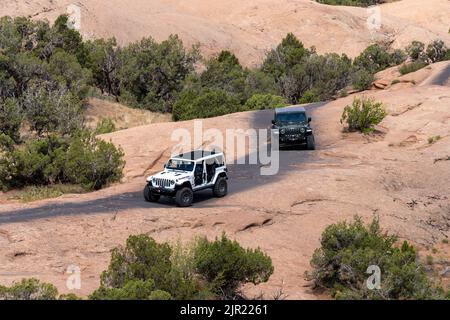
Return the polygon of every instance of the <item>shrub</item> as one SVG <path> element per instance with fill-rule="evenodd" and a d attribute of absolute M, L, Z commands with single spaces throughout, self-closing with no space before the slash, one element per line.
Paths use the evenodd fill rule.
<path fill-rule="evenodd" d="M 117 288 L 108 288 L 102 287 L 94 292 L 90 297 L 90 299 L 95 300 L 167 300 L 171 299 L 170 294 L 164 291 L 160 290 L 155 290 L 154 280 L 150 279 L 145 281 L 141 280 L 131 280 L 126 282 L 123 287 Z M 160 297 L 160 299 L 155 299 L 156 297 Z"/>
<path fill-rule="evenodd" d="M 224 298 L 233 298 L 238 296 L 238 290 L 241 285 L 248 283 L 258 284 L 267 281 L 273 272 L 273 268 L 271 259 L 259 249 L 244 249 L 235 241 L 231 241 L 223 234 L 221 238 L 211 242 L 205 238 L 199 239 L 198 243 L 195 249 L 194 258 L 196 271 L 206 280 L 213 285 L 213 290 Z"/>
<path fill-rule="evenodd" d="M 188 75 L 194 70 L 194 65 L 199 57 L 196 47 L 189 51 L 185 49 L 181 40 L 175 35 L 171 35 L 168 39 L 160 43 L 155 42 L 152 38 L 144 38 L 121 49 L 118 57 L 120 67 L 117 76 L 120 85 L 119 94 L 126 93 L 128 101 L 135 101 L 135 107 L 143 108 L 155 111 L 170 112 L 176 97 L 183 88 L 183 82 Z"/>
<path fill-rule="evenodd" d="M 3 101 L 0 96 L 0 135 L 3 134 L 10 137 L 13 141 L 18 142 L 20 138 L 20 132 L 19 134 L 20 127 L 22 123 L 23 118 L 22 111 L 19 105 L 16 100 L 9 98 Z"/>
<path fill-rule="evenodd" d="M 0 286 L 0 300 L 56 300 L 58 295 L 58 291 L 52 284 L 42 283 L 36 279 L 32 278 L 30 279 L 24 279 L 20 282 L 13 285 L 9 287 Z"/>
<path fill-rule="evenodd" d="M 100 287 L 89 297 L 93 299 L 114 299 L 118 297 L 125 299 L 136 298 L 144 298 L 148 299 L 152 298 L 165 299 L 169 298 L 178 299 L 195 299 L 208 296 L 207 289 L 203 286 L 201 282 L 194 277 L 182 273 L 172 262 L 172 248 L 166 243 L 160 244 L 156 243 L 153 239 L 145 235 L 139 235 L 135 236 L 131 236 L 127 239 L 125 247 L 121 247 L 115 248 L 112 252 L 110 265 L 107 270 L 102 273 Z"/>
<path fill-rule="evenodd" d="M 63 161 L 62 157 L 68 146 L 68 140 L 52 135 L 45 138 L 27 141 L 25 145 L 8 150 L 0 159 L 0 184 L 7 188 L 23 187 L 27 185 L 46 185 L 64 181 L 63 174 Z"/>
<path fill-rule="evenodd" d="M 91 133 L 81 133 L 72 138 L 63 138 L 53 135 L 43 138 L 27 141 L 25 145 L 8 150 L 0 159 L 0 185 L 7 189 L 32 185 L 39 186 L 51 185 L 57 183 L 68 183 L 81 185 L 88 190 L 96 190 L 110 183 L 117 181 L 121 178 L 124 164 L 123 157 L 123 152 L 112 144 L 96 138 Z"/>
<path fill-rule="evenodd" d="M 98 190 L 111 183 L 118 181 L 122 178 L 122 171 L 125 164 L 123 157 L 124 155 L 121 149 L 117 149 L 111 142 L 107 142 L 97 138 L 93 134 L 87 133 L 82 133 L 72 139 L 71 143 L 66 152 L 64 162 L 64 177 L 71 183 L 83 185 L 86 189 L 93 190 Z"/>
<path fill-rule="evenodd" d="M 270 94 L 256 94 L 249 98 L 243 107 L 242 111 L 271 109 L 283 107 L 287 105 L 286 101 L 283 97 Z"/>
<path fill-rule="evenodd" d="M 346 123 L 349 131 L 360 131 L 366 133 L 373 131 L 373 126 L 378 124 L 384 119 L 387 114 L 385 108 L 381 102 L 375 102 L 372 98 L 355 98 L 351 106 L 345 106 L 341 119 L 341 124 Z"/>
<path fill-rule="evenodd" d="M 399 69 L 399 72 L 403 75 L 417 71 L 423 68 L 428 65 L 427 63 L 419 61 L 416 61 L 411 63 L 402 65 Z"/>
<path fill-rule="evenodd" d="M 240 104 L 239 100 L 230 95 L 226 92 L 222 90 L 209 90 L 199 93 L 194 90 L 187 89 L 181 93 L 180 97 L 175 104 L 173 108 L 173 118 L 175 121 L 184 120 L 188 120 L 198 118 L 206 118 L 218 116 L 240 111 Z"/>
<path fill-rule="evenodd" d="M 353 79 L 352 84 L 353 82 L 353 86 L 356 90 L 363 91 L 369 89 L 375 79 L 373 73 L 363 69 L 356 71 L 353 75 Z"/>
<path fill-rule="evenodd" d="M 435 40 L 427 46 L 426 53 L 428 59 L 430 63 L 434 63 L 436 62 L 443 61 L 444 60 L 448 50 L 445 44 L 442 40 Z"/>
<path fill-rule="evenodd" d="M 367 226 L 363 224 L 360 218 L 356 217 L 352 223 L 343 222 L 328 226 L 322 234 L 320 248 L 316 249 L 311 260 L 313 271 L 307 274 L 307 278 L 313 281 L 316 287 L 329 288 L 336 299 L 425 299 L 442 298 L 442 292 L 434 286 L 427 277 L 423 268 L 418 262 L 416 251 L 405 241 L 401 247 L 394 246 L 398 238 L 382 232 L 377 219 Z M 368 290 L 366 283 L 368 277 L 367 268 L 372 265 L 377 265 L 381 270 L 381 288 L 377 290 Z"/>
<path fill-rule="evenodd" d="M 237 290 L 240 285 L 250 282 L 255 284 L 267 281 L 273 272 L 271 259 L 259 250 L 243 249 L 237 242 L 227 239 L 225 235 L 213 242 L 209 242 L 206 238 L 202 238 L 188 246 L 183 246 L 179 244 L 172 246 L 166 243 L 157 243 L 151 238 L 146 235 L 137 235 L 128 237 L 125 247 L 121 246 L 113 249 L 109 266 L 102 274 L 100 287 L 89 297 L 93 299 L 151 299 L 156 300 L 179 299 L 211 299 L 220 297 L 225 298 L 237 297 Z"/>
<path fill-rule="evenodd" d="M 407 45 L 406 51 L 410 58 L 414 61 L 421 59 L 424 57 L 425 44 L 419 41 L 413 41 L 408 47 Z"/>
<path fill-rule="evenodd" d="M 393 61 L 395 60 L 392 54 L 388 52 L 388 50 L 382 46 L 375 44 L 366 48 L 354 61 L 354 65 L 358 70 L 363 69 L 369 72 L 374 73 L 378 72 L 387 68 L 394 65 L 397 61 Z"/>
<path fill-rule="evenodd" d="M 309 90 L 304 93 L 299 101 L 300 104 L 302 104 L 318 102 L 320 101 L 320 97 L 312 90 Z"/>
<path fill-rule="evenodd" d="M 64 135 L 73 133 L 81 128 L 83 123 L 83 106 L 79 98 L 65 88 L 49 89 L 48 86 L 52 86 L 52 83 L 41 82 L 37 82 L 32 84 L 24 94 L 21 100 L 26 116 L 26 118 L 32 130 L 36 131 L 39 136 L 43 136 L 44 133 L 59 133 Z"/>
<path fill-rule="evenodd" d="M 103 118 L 105 119 L 100 119 L 102 120 L 98 122 L 95 130 L 95 134 L 97 135 L 111 133 L 117 130 L 114 122 L 112 119 L 108 118 Z"/>

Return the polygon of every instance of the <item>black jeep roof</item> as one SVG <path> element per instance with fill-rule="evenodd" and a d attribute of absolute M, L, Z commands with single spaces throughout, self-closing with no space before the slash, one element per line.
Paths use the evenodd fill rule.
<path fill-rule="evenodd" d="M 295 105 L 293 106 L 291 106 L 280 108 L 275 109 L 275 113 L 289 113 L 306 112 L 305 108 L 303 106 Z"/>
<path fill-rule="evenodd" d="M 219 153 L 220 152 L 212 151 L 199 150 L 196 150 L 189 152 L 175 156 L 174 157 L 182 159 L 193 160 L 195 161 L 196 160 L 209 156 L 214 155 Z"/>

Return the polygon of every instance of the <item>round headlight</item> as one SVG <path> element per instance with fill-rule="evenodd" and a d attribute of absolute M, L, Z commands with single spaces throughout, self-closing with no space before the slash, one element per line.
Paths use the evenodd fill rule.
<path fill-rule="evenodd" d="M 301 133 L 305 133 L 305 128 L 301 128 L 300 131 Z"/>
<path fill-rule="evenodd" d="M 171 180 L 170 183 L 172 185 L 176 182 L 173 180 Z"/>
<path fill-rule="evenodd" d="M 280 132 L 282 134 L 286 133 L 285 132 L 285 129 L 281 129 Z"/>

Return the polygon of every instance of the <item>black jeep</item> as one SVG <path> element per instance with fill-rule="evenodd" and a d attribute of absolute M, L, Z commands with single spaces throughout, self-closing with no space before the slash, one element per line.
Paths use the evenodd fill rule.
<path fill-rule="evenodd" d="M 274 120 L 272 120 L 272 129 L 276 129 L 275 134 L 279 134 L 279 143 L 280 147 L 291 146 L 305 146 L 309 150 L 315 150 L 315 142 L 313 132 L 310 126 L 311 118 L 307 116 L 305 108 L 300 106 L 288 107 L 275 109 L 275 113 Z"/>

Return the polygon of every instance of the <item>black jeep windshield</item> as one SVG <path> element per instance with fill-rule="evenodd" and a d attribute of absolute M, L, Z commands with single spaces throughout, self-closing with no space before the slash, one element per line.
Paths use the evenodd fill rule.
<path fill-rule="evenodd" d="M 287 113 L 282 113 L 276 114 L 276 120 L 275 118 L 276 123 L 296 123 L 305 122 L 307 121 L 305 112 L 289 112 Z"/>
<path fill-rule="evenodd" d="M 166 167 L 168 169 L 178 170 L 185 171 L 193 171 L 195 163 L 193 161 L 189 161 L 176 159 L 170 159 L 167 164 Z"/>

